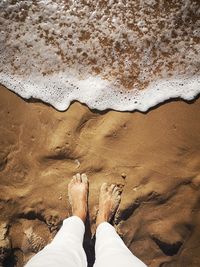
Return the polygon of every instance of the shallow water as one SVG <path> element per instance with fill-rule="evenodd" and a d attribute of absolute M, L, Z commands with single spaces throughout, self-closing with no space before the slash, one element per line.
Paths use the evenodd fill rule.
<path fill-rule="evenodd" d="M 54 0 L 37 1 L 31 0 L 27 1 L 3 0 L 0 4 L 0 25 L 1 29 L 0 44 L 0 82 L 25 98 L 33 97 L 49 103 L 59 110 L 65 110 L 69 106 L 71 101 L 76 100 L 85 103 L 90 107 L 102 110 L 109 108 L 120 110 L 132 110 L 136 109 L 144 111 L 153 106 L 170 98 L 181 97 L 188 100 L 194 98 L 200 91 L 200 22 L 198 18 L 200 14 L 200 6 L 199 1 L 190 0 L 166 1 L 145 0 L 135 1 L 66 1 Z"/>

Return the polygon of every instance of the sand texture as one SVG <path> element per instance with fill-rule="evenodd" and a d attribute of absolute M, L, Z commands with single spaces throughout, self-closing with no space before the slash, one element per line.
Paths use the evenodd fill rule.
<path fill-rule="evenodd" d="M 88 175 L 90 183 L 89 201 L 90 219 L 87 224 L 86 229 L 85 247 L 87 248 L 90 267 L 94 258 L 93 248 L 94 240 L 89 239 L 93 236 L 95 219 L 98 208 L 98 200 L 99 188 L 104 181 L 120 184 L 122 192 L 122 198 L 118 212 L 115 218 L 116 229 L 132 252 L 146 263 L 149 267 L 200 267 L 200 124 L 200 98 L 191 104 L 180 101 L 176 101 L 164 104 L 144 114 L 137 112 L 96 112 L 77 102 L 73 103 L 66 112 L 58 112 L 51 107 L 41 103 L 29 103 L 4 88 L 0 86 L 0 210 L 0 266 L 9 267 L 13 266 L 22 267 L 27 260 L 47 244 L 52 238 L 61 225 L 63 219 L 71 215 L 67 198 L 67 186 L 72 176 L 78 172 L 84 172 Z"/>

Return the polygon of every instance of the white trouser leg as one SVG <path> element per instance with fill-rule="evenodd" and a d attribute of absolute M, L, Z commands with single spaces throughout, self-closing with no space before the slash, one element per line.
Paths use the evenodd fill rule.
<path fill-rule="evenodd" d="M 115 229 L 111 224 L 104 222 L 98 226 L 96 233 L 96 242 L 95 246 L 96 260 L 94 266 L 95 267 L 124 267 L 122 266 L 129 267 L 147 267 L 144 263 L 131 253 L 131 252 L 126 246 L 115 230 Z"/>
<path fill-rule="evenodd" d="M 65 267 L 87 267 L 87 262 L 86 255 L 82 245 L 84 236 L 85 228 L 83 221 L 77 216 L 73 216 L 64 220 L 61 228 L 58 232 L 54 238 L 52 242 L 43 249 L 32 258 L 30 260 L 25 267 Z"/>

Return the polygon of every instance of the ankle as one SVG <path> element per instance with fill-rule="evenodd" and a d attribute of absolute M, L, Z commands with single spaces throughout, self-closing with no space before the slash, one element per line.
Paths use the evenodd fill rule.
<path fill-rule="evenodd" d="M 98 214 L 96 222 L 96 223 L 97 228 L 101 223 L 105 222 L 109 222 L 109 219 L 107 215 L 103 214 Z"/>
<path fill-rule="evenodd" d="M 79 217 L 85 224 L 87 213 L 88 212 L 81 210 L 82 211 L 79 210 L 74 210 L 72 215 L 75 216 Z"/>

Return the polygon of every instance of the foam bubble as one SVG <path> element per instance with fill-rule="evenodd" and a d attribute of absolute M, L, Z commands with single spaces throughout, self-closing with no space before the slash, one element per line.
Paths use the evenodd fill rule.
<path fill-rule="evenodd" d="M 33 1 L 5 0 L 0 2 L 0 82 L 18 94 L 25 98 L 33 97 L 49 103 L 59 110 L 67 109 L 71 101 L 77 100 L 86 104 L 90 107 L 101 110 L 109 108 L 120 110 L 139 110 L 144 111 L 153 106 L 170 98 L 180 97 L 184 99 L 192 99 L 200 92 L 199 57 L 200 52 L 199 35 L 199 6 L 197 1 L 193 0 L 166 2 L 159 2 L 152 0 L 128 1 L 100 1 L 96 2 L 88 0 L 67 2 L 63 0 Z"/>

